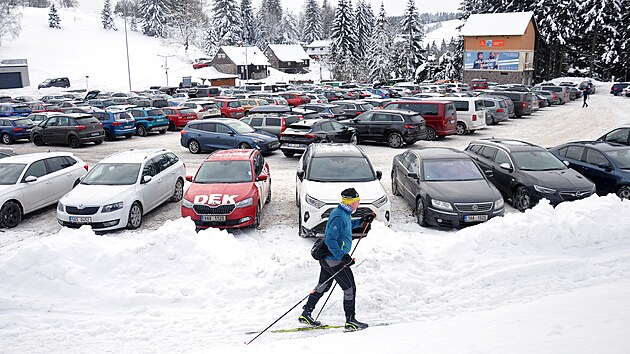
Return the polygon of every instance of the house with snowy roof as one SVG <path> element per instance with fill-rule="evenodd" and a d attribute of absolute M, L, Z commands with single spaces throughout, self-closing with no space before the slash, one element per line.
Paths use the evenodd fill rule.
<path fill-rule="evenodd" d="M 469 83 L 474 79 L 484 78 L 490 81 L 503 84 L 512 83 L 519 83 L 527 85 L 532 85 L 534 77 L 534 59 L 536 51 L 536 41 L 538 34 L 533 12 L 515 12 L 508 13 L 472 14 L 467 20 L 460 33 L 464 39 L 464 81 Z"/>
<path fill-rule="evenodd" d="M 257 47 L 251 47 L 221 46 L 216 54 L 209 64 L 223 74 L 229 74 L 238 75 L 241 80 L 258 79 L 268 78 L 268 68 L 270 64 L 263 52 Z"/>
<path fill-rule="evenodd" d="M 332 41 L 328 40 L 315 40 L 309 44 L 304 45 L 304 49 L 311 59 L 315 60 L 319 60 L 324 57 L 328 56 L 330 53 L 330 48 Z"/>
<path fill-rule="evenodd" d="M 304 68 L 308 68 L 310 64 L 310 58 L 301 45 L 270 44 L 264 52 L 272 67 L 288 74 L 294 74 L 303 73 L 308 71 Z"/>

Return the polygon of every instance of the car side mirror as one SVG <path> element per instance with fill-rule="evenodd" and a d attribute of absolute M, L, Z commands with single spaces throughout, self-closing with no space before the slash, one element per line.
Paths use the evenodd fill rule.
<path fill-rule="evenodd" d="M 376 175 L 378 180 L 381 180 L 382 176 L 382 171 L 376 171 Z"/>
<path fill-rule="evenodd" d="M 304 171 L 300 170 L 301 171 L 297 171 L 296 173 L 297 177 L 301 180 L 299 181 L 302 181 L 304 177 Z"/>
<path fill-rule="evenodd" d="M 264 174 L 261 174 L 257 177 L 257 181 L 264 181 L 268 179 L 268 176 Z"/>
<path fill-rule="evenodd" d="M 613 169 L 612 168 L 609 163 L 600 163 L 602 164 L 598 164 L 598 168 L 599 167 L 603 169 L 608 172 L 609 172 Z"/>
<path fill-rule="evenodd" d="M 358 118 L 354 118 L 351 120 L 355 123 L 358 123 Z"/>
<path fill-rule="evenodd" d="M 508 163 L 503 163 L 499 165 L 499 167 L 505 170 L 508 170 L 510 173 L 514 171 L 512 166 Z"/>
<path fill-rule="evenodd" d="M 570 164 L 568 161 L 564 160 L 563 161 L 563 162 L 567 167 L 571 165 Z"/>
<path fill-rule="evenodd" d="M 147 183 L 151 181 L 152 180 L 152 176 L 146 175 L 145 174 L 142 178 L 141 183 Z"/>
<path fill-rule="evenodd" d="M 37 181 L 38 178 L 34 176 L 28 176 L 23 180 L 28 183 L 29 183 Z"/>
<path fill-rule="evenodd" d="M 188 175 L 185 177 L 186 181 L 191 182 L 193 181 L 193 176 Z"/>
<path fill-rule="evenodd" d="M 494 174 L 492 170 L 486 170 L 484 171 L 485 175 L 489 178 L 492 178 Z"/>
<path fill-rule="evenodd" d="M 414 172 L 411 172 L 407 174 L 408 177 L 414 179 L 419 180 L 419 176 L 418 174 Z"/>

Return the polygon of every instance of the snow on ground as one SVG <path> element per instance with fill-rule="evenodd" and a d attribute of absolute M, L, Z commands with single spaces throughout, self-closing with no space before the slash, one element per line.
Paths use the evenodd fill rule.
<path fill-rule="evenodd" d="M 448 44 L 452 38 L 459 35 L 459 31 L 457 28 L 462 24 L 462 20 L 450 20 L 441 22 L 442 26 L 434 30 L 425 34 L 423 41 L 423 47 L 427 45 L 427 44 L 431 45 L 434 41 L 439 49 L 442 41 L 443 40 Z M 435 25 L 433 24 L 429 24 L 428 26 Z"/>

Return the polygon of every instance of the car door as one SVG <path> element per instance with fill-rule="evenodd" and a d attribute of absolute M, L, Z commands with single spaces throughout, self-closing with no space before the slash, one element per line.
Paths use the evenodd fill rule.
<path fill-rule="evenodd" d="M 46 122 L 42 125 L 40 125 L 40 132 L 42 139 L 44 143 L 53 143 L 54 141 L 54 129 L 57 125 L 57 117 L 53 117 L 46 120 Z"/>
<path fill-rule="evenodd" d="M 505 151 L 501 149 L 497 149 L 494 159 L 494 164 L 491 165 L 490 171 L 492 171 L 492 176 L 488 178 L 493 185 L 502 192 L 508 195 L 511 193 L 512 182 L 514 179 L 510 171 L 499 167 L 501 164 L 506 163 L 514 168 L 514 164 L 510 157 Z M 484 173 L 488 170 L 484 169 L 483 171 Z"/>
<path fill-rule="evenodd" d="M 52 139 L 52 143 L 57 144 L 67 144 L 68 142 L 67 135 L 70 129 L 74 126 L 73 119 L 63 116 L 58 116 L 57 118 L 56 125 L 53 130 Z"/>
<path fill-rule="evenodd" d="M 270 177 L 263 181 L 258 181 L 257 179 L 259 175 L 263 174 L 269 176 L 269 168 L 261 154 L 257 151 L 253 157 L 254 171 L 255 184 L 258 190 L 261 206 L 267 202 L 268 194 L 270 187 Z"/>
<path fill-rule="evenodd" d="M 215 145 L 214 138 L 216 134 L 216 123 L 203 123 L 201 124 L 197 124 L 192 127 L 196 128 L 190 133 L 192 138 L 196 139 L 199 143 L 202 150 L 213 150 L 217 148 Z"/>
<path fill-rule="evenodd" d="M 169 168 L 171 165 L 170 159 L 164 154 L 160 154 L 152 159 L 152 161 L 156 168 L 156 175 L 153 177 L 158 179 L 158 181 L 161 185 L 161 196 L 157 202 L 159 205 L 172 196 L 176 180 L 176 177 Z"/>
<path fill-rule="evenodd" d="M 351 137 L 354 133 L 352 130 L 348 129 L 348 127 L 335 121 L 330 121 L 329 123 L 331 124 L 335 133 L 335 142 L 346 143 L 350 142 L 351 138 Z"/>
<path fill-rule="evenodd" d="M 385 113 L 374 113 L 372 121 L 369 128 L 369 132 L 370 140 L 381 142 L 386 141 L 386 133 L 391 123 L 391 118 L 389 114 Z"/>
<path fill-rule="evenodd" d="M 337 140 L 336 133 L 330 121 L 326 121 L 319 124 L 318 128 L 325 133 L 325 138 L 326 142 L 336 142 Z M 317 125 L 315 125 L 313 130 L 317 129 Z"/>
<path fill-rule="evenodd" d="M 373 120 L 374 114 L 370 112 L 366 112 L 358 116 L 356 122 L 356 123 L 349 124 L 356 129 L 361 139 L 366 140 L 371 140 L 370 131 L 370 126 Z"/>
<path fill-rule="evenodd" d="M 219 148 L 224 149 L 232 149 L 237 147 L 238 143 L 238 139 L 236 138 L 236 134 L 231 128 L 224 124 L 216 123 L 216 132 L 214 140 Z"/>
<path fill-rule="evenodd" d="M 625 145 L 630 145 L 630 128 L 623 127 L 625 128 L 619 128 L 612 131 L 599 139 L 604 141 L 611 142 L 619 143 Z"/>
<path fill-rule="evenodd" d="M 408 152 L 407 155 L 403 161 L 404 173 L 400 177 L 401 193 L 410 205 L 415 206 L 416 191 L 418 188 L 419 180 L 408 176 L 409 173 L 416 173 L 420 178 L 420 162 L 418 158 L 414 153 Z"/>
<path fill-rule="evenodd" d="M 581 173 L 596 185 L 598 193 L 602 194 L 606 194 L 614 192 L 616 182 L 612 174 L 612 164 L 604 154 L 592 148 L 586 148 L 586 149 L 583 159 L 584 164 L 581 170 L 577 171 Z"/>
<path fill-rule="evenodd" d="M 54 182 L 49 173 L 44 159 L 42 159 L 32 163 L 25 172 L 20 182 L 20 186 L 24 200 L 23 206 L 25 213 L 35 210 L 50 204 L 56 201 L 55 186 Z M 30 176 L 36 177 L 37 181 L 27 182 L 26 180 Z"/>
<path fill-rule="evenodd" d="M 77 180 L 72 172 L 68 167 L 71 167 L 63 156 L 54 157 L 48 158 L 44 160 L 47 166 L 48 171 L 53 184 L 55 187 L 55 199 L 59 199 L 73 188 L 76 181 Z"/>
<path fill-rule="evenodd" d="M 157 174 L 158 169 L 153 159 L 151 159 L 146 161 L 142 171 L 142 176 L 140 182 L 140 187 L 142 196 L 144 203 L 143 208 L 144 214 L 156 207 L 161 199 L 164 197 L 165 185 L 162 180 Z M 149 182 L 144 182 L 144 176 L 151 176 L 152 178 Z"/>

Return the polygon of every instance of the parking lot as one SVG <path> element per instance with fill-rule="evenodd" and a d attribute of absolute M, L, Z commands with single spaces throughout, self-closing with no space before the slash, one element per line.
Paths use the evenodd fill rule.
<path fill-rule="evenodd" d="M 623 123 L 630 123 L 627 113 L 630 109 L 630 98 L 610 96 L 608 85 L 598 87 L 598 93 L 590 97 L 588 108 L 582 108 L 582 101 L 574 101 L 562 106 L 544 108 L 528 116 L 513 119 L 464 136 L 453 136 L 431 142 L 423 141 L 417 143 L 412 147 L 435 146 L 453 147 L 463 150 L 471 140 L 490 137 L 510 138 L 524 140 L 546 147 L 550 147 L 571 141 L 584 140 L 594 140 L 609 130 Z M 146 137 L 137 137 L 108 141 L 99 146 L 89 144 L 77 149 L 72 149 L 66 146 L 47 146 L 39 147 L 27 141 L 17 142 L 10 146 L 19 154 L 47 151 L 71 151 L 86 162 L 91 167 L 109 154 L 128 149 L 164 148 L 172 150 L 184 161 L 189 175 L 194 173 L 207 154 L 194 155 L 180 145 L 180 132 L 168 132 L 164 135 L 152 134 Z M 269 232 L 276 226 L 294 227 L 297 223 L 297 209 L 295 205 L 295 172 L 299 156 L 287 159 L 279 150 L 266 157 L 271 169 L 273 201 L 264 209 L 261 230 Z M 407 204 L 399 197 L 392 196 L 391 191 L 390 175 L 392 158 L 406 149 L 392 149 L 383 144 L 360 145 L 367 153 L 376 169 L 383 172 L 382 183 L 391 199 L 392 229 L 401 228 L 420 227 L 414 224 L 415 220 Z M 0 245 L 4 246 L 28 237 L 41 237 L 57 232 L 61 227 L 56 220 L 55 205 L 26 216 L 21 224 L 13 229 L 0 229 Z M 166 220 L 180 218 L 179 203 L 167 203 L 147 215 L 139 231 L 158 229 Z M 132 233 L 129 231 L 117 231 L 114 235 Z M 254 230 L 246 230 L 242 232 L 262 232 Z"/>

